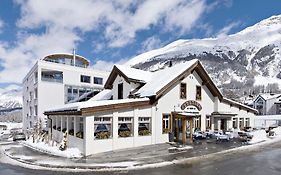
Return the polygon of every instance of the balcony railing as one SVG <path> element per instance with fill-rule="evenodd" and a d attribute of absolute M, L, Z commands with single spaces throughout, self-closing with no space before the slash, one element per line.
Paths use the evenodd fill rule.
<path fill-rule="evenodd" d="M 42 77 L 41 80 L 43 81 L 52 82 L 63 83 L 63 79 L 58 79 L 50 78 Z"/>

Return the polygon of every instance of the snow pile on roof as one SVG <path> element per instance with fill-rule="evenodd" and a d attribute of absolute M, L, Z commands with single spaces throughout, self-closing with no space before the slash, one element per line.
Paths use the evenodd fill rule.
<path fill-rule="evenodd" d="M 281 96 L 281 94 L 273 94 L 267 93 L 265 94 L 261 94 L 260 96 L 266 100 L 277 98 L 280 96 Z"/>
<path fill-rule="evenodd" d="M 100 92 L 96 95 L 87 101 L 94 101 L 109 100 L 112 96 L 112 90 L 106 89 L 104 89 L 104 90 Z"/>
<path fill-rule="evenodd" d="M 254 131 L 250 133 L 254 136 L 253 137 L 248 143 L 250 144 L 254 144 L 266 141 L 270 138 L 268 138 L 265 130 L 256 130 L 258 131 Z"/>
<path fill-rule="evenodd" d="M 69 158 L 78 158 L 82 157 L 82 153 L 80 152 L 78 148 L 68 148 L 64 151 L 59 150 L 59 148 L 55 146 L 49 146 L 49 145 L 44 143 L 44 142 L 33 143 L 32 139 L 30 139 L 21 143 L 25 144 L 24 145 L 41 152 L 57 156 Z"/>
<path fill-rule="evenodd" d="M 150 80 L 151 76 L 152 73 L 148 71 L 145 71 L 133 68 L 126 66 L 119 65 L 115 65 L 116 67 L 130 79 L 144 81 L 144 82 L 148 82 Z"/>
<path fill-rule="evenodd" d="M 196 59 L 194 59 L 189 61 L 174 65 L 172 67 L 168 67 L 166 68 L 152 73 L 152 76 L 150 80 L 141 88 L 136 92 L 136 94 L 140 94 L 141 97 L 144 97 L 156 95 L 156 93 L 173 80 L 193 65 L 199 60 Z"/>

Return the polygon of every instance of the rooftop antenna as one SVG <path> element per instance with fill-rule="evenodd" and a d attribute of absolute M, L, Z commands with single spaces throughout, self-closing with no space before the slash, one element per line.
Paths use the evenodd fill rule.
<path fill-rule="evenodd" d="M 76 66 L 76 51 L 74 47 L 73 50 L 73 65 Z"/>

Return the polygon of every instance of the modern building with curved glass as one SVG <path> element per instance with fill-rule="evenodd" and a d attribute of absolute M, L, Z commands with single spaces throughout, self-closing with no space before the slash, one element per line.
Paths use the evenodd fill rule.
<path fill-rule="evenodd" d="M 93 96 L 103 89 L 104 84 L 106 81 L 109 73 L 104 71 L 94 70 L 89 68 L 90 62 L 84 57 L 74 54 L 59 53 L 48 55 L 38 60 L 28 73 L 23 80 L 23 130 L 33 128 L 41 119 L 42 127 L 46 126 L 46 116 L 42 113 L 47 109 L 78 101 L 85 101 Z"/>

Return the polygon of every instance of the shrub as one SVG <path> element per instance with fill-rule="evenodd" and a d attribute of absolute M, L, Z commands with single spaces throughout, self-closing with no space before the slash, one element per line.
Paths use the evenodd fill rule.
<path fill-rule="evenodd" d="M 96 134 L 96 139 L 108 139 L 110 137 L 110 133 L 108 132 L 100 132 Z"/>
<path fill-rule="evenodd" d="M 150 135 L 150 131 L 148 130 L 142 130 L 137 133 L 141 136 L 143 136 Z"/>
<path fill-rule="evenodd" d="M 120 137 L 127 137 L 131 136 L 131 132 L 129 131 L 120 131 L 119 134 Z"/>

